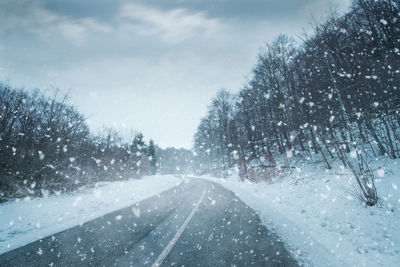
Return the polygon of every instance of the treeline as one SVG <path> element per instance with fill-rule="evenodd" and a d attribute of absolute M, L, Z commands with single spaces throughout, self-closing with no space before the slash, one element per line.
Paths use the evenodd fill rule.
<path fill-rule="evenodd" d="M 399 158 L 400 127 L 400 0 L 358 0 L 353 2 L 351 10 L 343 16 L 332 15 L 323 23 L 314 25 L 313 35 L 305 36 L 301 44 L 295 43 L 291 38 L 281 35 L 273 42 L 260 49 L 257 63 L 253 68 L 251 80 L 236 96 L 222 89 L 212 101 L 207 117 L 203 118 L 195 135 L 195 149 L 201 160 L 204 171 L 228 169 L 235 165 L 240 167 L 240 174 L 242 178 L 254 180 L 258 177 L 266 177 L 276 166 L 275 158 L 283 159 L 285 163 L 280 167 L 290 169 L 293 158 L 316 158 L 322 160 L 326 168 L 330 169 L 332 160 L 340 160 L 342 164 L 352 170 L 358 185 L 358 196 L 368 205 L 376 205 L 378 198 L 374 183 L 374 175 L 368 164 L 368 156 L 376 157 L 382 155 L 392 158 Z"/>
<path fill-rule="evenodd" d="M 195 169 L 194 161 L 195 157 L 191 150 L 181 148 L 179 149 L 171 147 L 167 147 L 169 148 L 161 149 L 159 148 L 156 153 L 158 158 L 157 159 L 160 174 L 187 174 L 194 173 L 194 167 Z"/>
<path fill-rule="evenodd" d="M 145 142 L 142 133 L 132 134 L 130 140 L 126 141 L 115 130 L 109 129 L 104 130 L 102 134 L 96 135 L 90 134 L 86 119 L 72 105 L 68 104 L 66 96 L 58 96 L 56 92 L 53 97 L 46 96 L 38 90 L 30 93 L 20 89 L 16 89 L 6 84 L 0 84 L 0 199 L 3 201 L 11 198 L 31 195 L 40 196 L 59 191 L 66 191 L 73 190 L 82 185 L 102 181 L 108 181 L 153 174 L 158 171 L 158 167 L 156 151 L 157 147 L 153 141 Z"/>

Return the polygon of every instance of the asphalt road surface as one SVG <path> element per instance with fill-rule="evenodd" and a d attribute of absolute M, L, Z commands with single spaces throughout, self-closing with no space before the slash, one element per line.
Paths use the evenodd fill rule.
<path fill-rule="evenodd" d="M 189 179 L 179 186 L 129 207 L 119 210 L 96 219 L 0 255 L 0 266 L 162 266 L 298 266 L 277 236 L 266 229 L 255 212 L 236 197 L 233 193 L 214 183 L 198 179 Z"/>

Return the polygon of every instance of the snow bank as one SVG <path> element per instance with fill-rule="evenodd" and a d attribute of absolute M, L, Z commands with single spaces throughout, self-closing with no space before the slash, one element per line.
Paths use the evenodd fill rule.
<path fill-rule="evenodd" d="M 174 176 L 150 176 L 139 179 L 134 179 L 118 182 L 107 182 L 99 183 L 93 188 L 69 194 L 58 195 L 54 195 L 44 198 L 26 199 L 0 204 L 0 254 L 39 239 L 86 222 L 116 210 L 126 207 L 178 185 L 182 180 Z"/>
<path fill-rule="evenodd" d="M 377 179 L 376 184 L 381 201 L 378 207 L 364 207 L 357 198 L 353 195 L 355 183 L 351 174 L 346 170 L 338 165 L 330 171 L 326 171 L 320 164 L 305 164 L 296 168 L 293 173 L 271 184 L 261 183 L 240 182 L 237 178 L 233 177 L 226 179 L 206 178 L 219 183 L 236 194 L 241 199 L 258 212 L 263 222 L 270 229 L 278 233 L 293 254 L 306 266 L 399 266 L 400 258 L 400 188 L 400 161 L 380 160 L 373 163 Z"/>

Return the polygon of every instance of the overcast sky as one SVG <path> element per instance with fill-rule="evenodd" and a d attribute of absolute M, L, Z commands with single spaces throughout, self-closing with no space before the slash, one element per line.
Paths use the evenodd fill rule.
<path fill-rule="evenodd" d="M 303 29 L 308 29 L 313 16 L 320 19 L 332 5 L 342 12 L 350 6 L 350 0 L 158 0 L 137 1 L 117 0 L 40 0 L 0 0 L 0 81 L 7 81 L 12 85 L 31 89 L 36 87 L 46 90 L 57 87 L 70 92 L 71 100 L 87 118 L 94 132 L 104 125 L 124 129 L 131 128 L 141 131 L 148 138 L 152 138 L 163 147 L 170 146 L 191 148 L 192 138 L 201 117 L 205 115 L 208 104 L 218 89 L 223 88 L 236 92 L 244 85 L 255 62 L 258 48 L 273 39 L 280 33 L 301 37 Z"/>

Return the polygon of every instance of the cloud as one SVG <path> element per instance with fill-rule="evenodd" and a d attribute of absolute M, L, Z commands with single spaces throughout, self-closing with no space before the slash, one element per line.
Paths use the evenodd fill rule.
<path fill-rule="evenodd" d="M 176 44 L 192 38 L 203 38 L 208 39 L 216 36 L 220 36 L 223 30 L 226 26 L 220 19 L 208 17 L 206 12 L 198 11 L 192 11 L 186 8 L 180 8 L 165 10 L 148 5 L 131 3 L 122 5 L 119 10 L 118 14 L 112 18 L 113 24 L 106 24 L 90 17 L 76 18 L 47 9 L 42 5 L 40 1 L 30 1 L 26 0 L 18 1 L 5 0 L 0 2 L 0 34 L 10 34 L 31 33 L 44 40 L 50 40 L 61 38 L 70 42 L 76 45 L 80 45 L 86 42 L 89 36 L 96 33 L 108 33 L 113 31 L 117 31 L 125 35 L 134 33 L 142 36 L 154 36 L 170 44 Z"/>
<path fill-rule="evenodd" d="M 220 19 L 213 18 L 209 18 L 205 12 L 195 11 L 197 12 L 191 11 L 185 8 L 179 8 L 167 10 L 164 10 L 142 4 L 124 4 L 120 10 L 120 18 L 125 19 L 134 31 L 140 34 L 158 36 L 165 41 L 172 44 L 176 44 L 193 37 L 202 37 L 209 38 L 219 33 L 225 26 Z"/>
<path fill-rule="evenodd" d="M 108 32 L 113 29 L 109 26 L 101 23 L 92 18 L 83 18 L 77 19 L 58 14 L 42 7 L 38 2 L 26 1 L 19 2 L 13 1 L 5 1 L 0 4 L 0 34 L 10 34 L 21 32 L 26 32 L 34 34 L 44 39 L 51 39 L 57 37 L 61 37 L 77 45 L 83 43 L 91 32 Z"/>
<path fill-rule="evenodd" d="M 344 13 L 349 8 L 351 4 L 351 0 L 313 0 L 315 1 L 309 3 L 309 4 L 305 5 L 299 10 L 298 15 L 302 17 L 308 18 L 313 17 L 318 21 L 324 21 L 324 20 L 332 9 L 332 11 L 336 11 L 339 13 Z"/>
<path fill-rule="evenodd" d="M 102 24 L 91 18 L 83 18 L 85 19 L 73 20 L 65 19 L 59 23 L 55 29 L 59 29 L 63 37 L 75 43 L 79 44 L 85 42 L 87 37 L 89 33 L 95 32 L 100 33 L 98 32 L 106 33 L 111 31 L 112 29 L 110 26 Z"/>
<path fill-rule="evenodd" d="M 243 36 L 249 35 L 247 39 L 256 37 L 252 42 L 248 42 L 244 36 L 243 39 L 248 43 L 259 44 L 258 47 L 262 46 L 265 42 L 270 43 L 281 34 L 286 34 L 294 38 L 301 44 L 305 34 L 309 35 L 314 33 L 313 25 L 314 27 L 314 22 L 323 23 L 328 17 L 331 10 L 337 12 L 339 15 L 344 13 L 351 7 L 351 0 L 312 0 L 304 3 L 300 8 L 292 11 L 292 13 L 283 14 L 279 19 L 271 19 L 267 18 L 259 21 L 251 28 L 247 29 L 247 31 L 243 31 Z"/>

